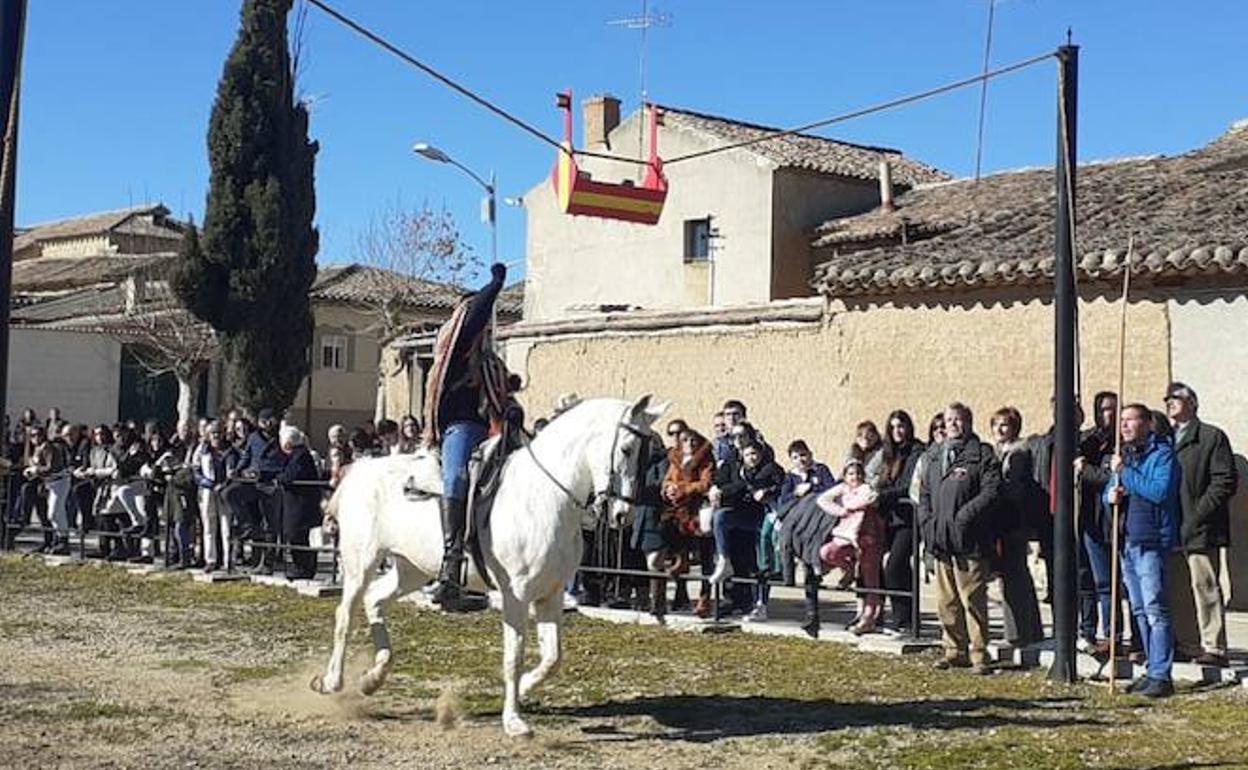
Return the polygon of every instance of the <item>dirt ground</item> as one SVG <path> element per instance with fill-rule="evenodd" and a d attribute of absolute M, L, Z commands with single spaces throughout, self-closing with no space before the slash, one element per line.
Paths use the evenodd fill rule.
<path fill-rule="evenodd" d="M 854 765 L 858 767 L 1248 767 L 1248 699 L 1241 688 L 1190 692 L 1159 706 L 1128 697 L 1112 702 L 1096 687 L 1057 688 L 1035 673 L 1006 673 L 987 679 L 930 671 L 930 659 L 900 661 L 797 640 L 705 637 L 573 619 L 568 630 L 568 666 L 530 706 L 535 739 L 505 739 L 499 726 L 501 633 L 497 614 L 453 618 L 398 605 L 391 612 L 398 666 L 388 687 L 372 698 L 313 695 L 306 683 L 325 663 L 334 601 L 305 599 L 270 587 L 195 585 L 184 576 L 138 577 L 104 565 L 50 568 L 34 560 L 4 556 L 0 566 L 0 766 L 16 768 L 311 768 L 324 767 L 779 768 Z M 368 640 L 356 633 L 348 680 L 362 669 Z M 441 707 L 462 717 L 448 730 L 435 718 Z"/>

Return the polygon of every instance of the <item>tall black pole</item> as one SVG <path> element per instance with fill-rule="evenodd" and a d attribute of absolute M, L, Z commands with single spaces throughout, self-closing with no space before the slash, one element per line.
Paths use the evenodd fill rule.
<path fill-rule="evenodd" d="M 1053 588 L 1053 631 L 1055 654 L 1048 676 L 1052 681 L 1075 682 L 1077 673 L 1074 643 L 1076 627 L 1076 566 L 1074 548 L 1074 509 L 1073 466 L 1078 426 L 1075 421 L 1076 382 L 1075 377 L 1075 332 L 1076 302 L 1073 259 L 1076 159 L 1076 124 L 1078 47 L 1069 44 L 1059 48 L 1057 53 L 1060 65 L 1056 172 L 1055 305 L 1055 367 L 1054 400 L 1056 426 L 1053 451 L 1055 496 Z"/>
<path fill-rule="evenodd" d="M 10 313 L 17 160 L 18 110 L 17 88 L 25 20 L 26 0 L 0 0 L 0 420 L 7 411 Z"/>

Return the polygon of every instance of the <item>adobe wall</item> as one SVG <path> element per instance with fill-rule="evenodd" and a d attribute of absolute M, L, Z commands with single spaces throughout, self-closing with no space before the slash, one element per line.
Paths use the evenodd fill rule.
<path fill-rule="evenodd" d="M 694 426 L 707 431 L 711 414 L 729 397 L 741 398 L 750 407 L 750 418 L 779 446 L 796 437 L 806 438 L 818 456 L 839 464 L 852 438 L 854 425 L 864 418 L 882 424 L 890 409 L 907 408 L 925 433 L 927 419 L 951 399 L 962 399 L 977 412 L 977 429 L 985 433 L 988 413 L 1008 403 L 1021 409 L 1027 433 L 1043 431 L 1050 425 L 1053 321 L 1052 304 L 987 296 L 974 304 L 943 306 L 832 303 L 823 323 L 661 330 L 509 340 L 509 363 L 528 383 L 523 398 L 531 418 L 548 412 L 559 393 L 635 397 L 648 391 L 673 402 L 668 415 L 686 417 Z M 1128 363 L 1129 394 L 1160 395 L 1170 376 L 1168 329 L 1165 303 L 1132 304 L 1129 315 L 1133 344 L 1139 350 Z M 1085 393 L 1115 387 L 1119 307 L 1101 298 L 1081 302 L 1081 318 Z"/>

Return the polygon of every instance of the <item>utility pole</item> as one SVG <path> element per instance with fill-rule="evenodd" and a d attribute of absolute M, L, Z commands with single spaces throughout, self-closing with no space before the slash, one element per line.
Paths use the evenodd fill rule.
<path fill-rule="evenodd" d="M 19 89 L 19 78 L 25 21 L 26 0 L 0 0 L 0 115 L 4 116 L 3 133 L 0 137 L 0 415 L 7 413 L 10 308 L 11 300 L 17 154 Z"/>
<path fill-rule="evenodd" d="M 1074 547 L 1074 477 L 1073 466 L 1078 427 L 1075 423 L 1076 384 L 1075 377 L 1075 333 L 1074 228 L 1075 210 L 1078 47 L 1072 44 L 1068 43 L 1058 48 L 1059 78 L 1056 175 L 1055 288 L 1055 362 L 1054 401 L 1056 426 L 1053 451 L 1054 475 L 1053 490 L 1056 501 L 1054 539 L 1053 633 L 1056 653 L 1047 677 L 1053 681 L 1073 683 L 1077 677 L 1074 642 L 1076 626 L 1076 567 Z"/>

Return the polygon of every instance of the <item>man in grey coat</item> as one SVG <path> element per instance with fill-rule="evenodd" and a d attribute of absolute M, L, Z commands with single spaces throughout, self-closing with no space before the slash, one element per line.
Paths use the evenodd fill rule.
<path fill-rule="evenodd" d="M 941 624 L 944 656 L 936 668 L 970 667 L 974 674 L 991 674 L 987 659 L 989 560 L 993 553 L 994 528 L 991 515 L 999 499 L 1001 482 L 1000 465 L 992 448 L 981 441 L 973 431 L 973 417 L 970 408 L 955 401 L 945 409 L 946 440 L 930 449 L 920 493 L 918 515 L 923 542 L 936 561 L 937 609 Z"/>
<path fill-rule="evenodd" d="M 1237 475 L 1233 453 L 1227 437 L 1223 431 L 1200 420 L 1197 415 L 1199 404 L 1195 391 L 1183 383 L 1174 381 L 1167 389 L 1165 397 L 1166 412 L 1175 431 L 1175 452 L 1181 469 L 1180 504 L 1182 517 L 1180 532 L 1182 549 L 1188 566 L 1203 651 L 1193 661 L 1204 665 L 1227 666 L 1226 638 L 1223 597 L 1220 584 L 1221 549 L 1229 545 L 1229 504 L 1237 485 Z"/>

